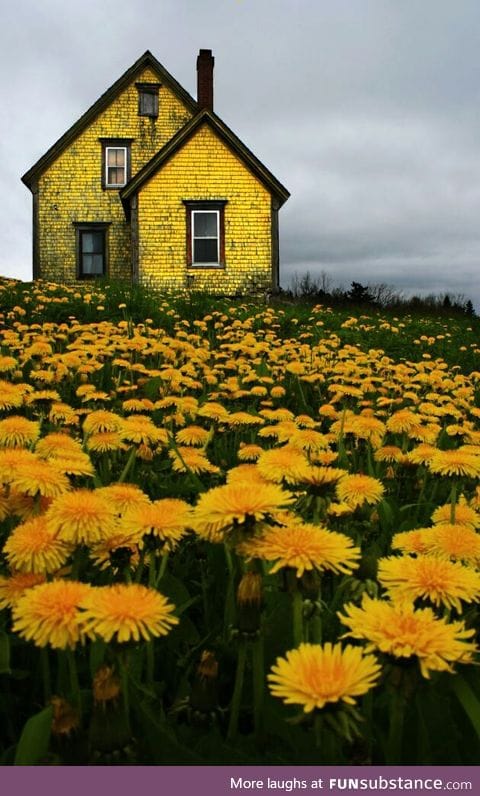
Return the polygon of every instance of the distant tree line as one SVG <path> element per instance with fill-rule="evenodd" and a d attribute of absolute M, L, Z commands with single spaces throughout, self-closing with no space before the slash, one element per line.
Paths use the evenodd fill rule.
<path fill-rule="evenodd" d="M 429 312 L 443 314 L 460 314 L 468 316 L 476 316 L 472 301 L 461 294 L 452 294 L 448 293 L 436 294 L 405 296 L 404 293 L 385 283 L 380 283 L 364 285 L 356 281 L 352 281 L 349 289 L 333 285 L 331 278 L 324 271 L 317 276 L 313 276 L 308 272 L 302 275 L 294 275 L 289 287 L 281 291 L 283 296 L 294 301 L 306 300 L 333 306 L 346 306 L 351 305 L 373 307 L 397 311 L 422 312 Z"/>

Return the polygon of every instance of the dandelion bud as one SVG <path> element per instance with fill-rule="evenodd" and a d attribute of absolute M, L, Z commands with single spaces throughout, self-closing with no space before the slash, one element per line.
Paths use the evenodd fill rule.
<path fill-rule="evenodd" d="M 190 706 L 192 710 L 207 714 L 218 708 L 217 682 L 218 676 L 218 662 L 213 652 L 209 650 L 204 650 L 197 668 L 190 696 Z"/>
<path fill-rule="evenodd" d="M 52 696 L 51 703 L 53 707 L 52 734 L 59 736 L 67 736 L 79 726 L 79 716 L 77 712 L 69 702 L 60 696 Z"/>
<path fill-rule="evenodd" d="M 237 619 L 236 628 L 241 633 L 249 635 L 253 635 L 257 633 L 260 627 L 260 621 L 263 604 L 262 575 L 258 573 L 252 572 L 248 572 L 243 575 L 237 590 Z"/>
<path fill-rule="evenodd" d="M 113 668 L 107 665 L 102 665 L 97 671 L 93 680 L 93 695 L 96 703 L 105 703 L 117 698 L 120 692 L 120 680 L 115 674 Z"/>

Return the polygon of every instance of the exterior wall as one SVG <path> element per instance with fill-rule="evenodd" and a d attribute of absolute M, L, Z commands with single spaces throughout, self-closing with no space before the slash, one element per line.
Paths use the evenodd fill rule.
<path fill-rule="evenodd" d="M 74 222 L 111 222 L 107 235 L 109 276 L 119 278 L 129 278 L 131 273 L 130 246 L 130 226 L 126 222 L 118 190 L 102 188 L 102 146 L 100 138 L 131 138 L 131 173 L 135 174 L 191 117 L 191 111 L 165 86 L 161 86 L 159 96 L 159 115 L 156 120 L 138 115 L 138 92 L 135 82 L 160 82 L 152 69 L 144 69 L 133 81 L 50 166 L 41 177 L 36 188 L 36 219 L 37 229 L 36 242 L 38 265 L 36 276 L 56 281 L 73 281 L 76 277 L 76 235 Z"/>
<path fill-rule="evenodd" d="M 216 135 L 206 123 L 192 137 L 139 191 L 136 215 L 138 227 L 138 273 L 140 282 L 168 289 L 177 289 L 189 286 L 195 289 L 230 295 L 243 292 L 251 286 L 270 287 L 272 283 L 271 218 L 271 195 L 263 185 Z M 183 201 L 228 200 L 225 206 L 225 268 L 211 267 L 187 266 L 186 235 L 186 210 Z"/>

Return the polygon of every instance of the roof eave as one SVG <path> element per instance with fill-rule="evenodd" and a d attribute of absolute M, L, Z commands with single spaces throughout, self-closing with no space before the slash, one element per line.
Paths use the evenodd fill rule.
<path fill-rule="evenodd" d="M 133 79 L 137 73 L 150 66 L 153 70 L 157 72 L 161 80 L 173 90 L 194 114 L 198 108 L 197 102 L 193 98 L 160 63 L 148 49 L 140 58 L 109 88 L 99 98 L 46 152 L 21 178 L 22 182 L 31 190 L 34 182 L 56 158 L 118 95 Z"/>
<path fill-rule="evenodd" d="M 214 129 L 231 147 L 239 156 L 250 170 L 254 173 L 276 198 L 280 208 L 290 196 L 289 192 L 224 123 L 215 113 L 203 108 L 199 113 L 186 123 L 164 147 L 140 170 L 120 192 L 120 196 L 126 213 L 130 198 L 140 189 L 143 184 L 177 152 L 203 123 L 209 123 Z"/>

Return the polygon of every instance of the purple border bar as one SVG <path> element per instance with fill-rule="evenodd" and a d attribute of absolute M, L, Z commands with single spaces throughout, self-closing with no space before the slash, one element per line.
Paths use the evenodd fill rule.
<path fill-rule="evenodd" d="M 33 793 L 47 793 L 51 796 L 108 796 L 135 796 L 140 793 L 152 796 L 240 796 L 266 794 L 270 796 L 289 794 L 310 796 L 324 794 L 364 794 L 368 796 L 404 792 L 412 794 L 461 793 L 480 794 L 480 767 L 468 766 L 221 766 L 129 766 L 1 767 L 0 779 L 3 793 L 10 793 L 16 796 L 29 796 Z"/>

